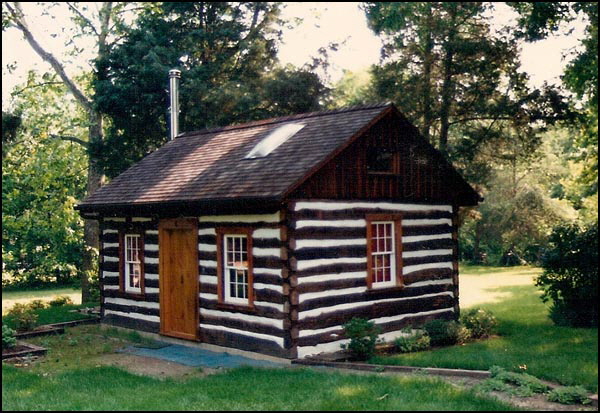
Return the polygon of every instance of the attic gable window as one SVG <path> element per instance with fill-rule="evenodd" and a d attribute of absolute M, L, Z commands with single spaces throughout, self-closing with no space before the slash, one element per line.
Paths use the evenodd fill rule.
<path fill-rule="evenodd" d="M 366 155 L 367 157 L 367 172 L 384 173 L 393 173 L 393 153 L 391 150 L 379 148 L 373 147 L 375 148 L 369 148 Z"/>
<path fill-rule="evenodd" d="M 305 124 L 295 123 L 290 123 L 278 127 L 272 131 L 257 144 L 254 147 L 245 157 L 244 159 L 253 159 L 265 157 L 288 140 L 303 128 L 305 127 Z"/>

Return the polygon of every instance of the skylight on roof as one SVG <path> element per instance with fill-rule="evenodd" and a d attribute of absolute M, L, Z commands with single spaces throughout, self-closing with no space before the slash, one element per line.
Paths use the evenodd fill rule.
<path fill-rule="evenodd" d="M 268 156 L 273 151 L 288 140 L 304 127 L 306 124 L 293 123 L 280 126 L 272 131 L 257 144 L 254 147 L 245 157 L 245 159 L 254 159 Z"/>

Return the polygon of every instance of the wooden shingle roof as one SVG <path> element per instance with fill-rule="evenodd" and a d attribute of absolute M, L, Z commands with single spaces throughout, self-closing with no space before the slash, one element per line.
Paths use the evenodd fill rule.
<path fill-rule="evenodd" d="M 220 128 L 182 134 L 147 156 L 91 195 L 77 206 L 82 210 L 92 210 L 96 207 L 114 205 L 138 205 L 155 203 L 250 198 L 277 198 L 336 149 L 385 111 L 390 109 L 389 103 L 338 110 L 309 113 L 265 120 Z M 273 130 L 285 123 L 302 123 L 306 126 L 265 158 L 243 159 L 256 144 Z"/>
<path fill-rule="evenodd" d="M 83 212 L 106 211 L 113 207 L 132 208 L 156 205 L 206 202 L 249 201 L 280 202 L 289 190 L 300 183 L 352 139 L 366 130 L 385 114 L 396 110 L 392 104 L 379 104 L 328 111 L 308 113 L 182 134 L 147 156 L 81 202 L 76 208 Z M 266 157 L 251 159 L 244 159 L 254 146 L 277 127 L 291 123 L 301 123 L 305 125 L 302 129 Z"/>

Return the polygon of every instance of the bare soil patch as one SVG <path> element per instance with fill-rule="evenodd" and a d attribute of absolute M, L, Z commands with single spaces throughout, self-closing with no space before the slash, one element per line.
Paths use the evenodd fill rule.
<path fill-rule="evenodd" d="M 537 394 L 527 397 L 521 397 L 508 393 L 496 391 L 487 392 L 487 395 L 495 397 L 500 400 L 504 401 L 520 408 L 536 411 L 598 411 L 598 408 L 591 405 L 569 405 L 548 401 L 547 396 L 542 394 Z M 448 376 L 442 377 L 438 377 L 454 385 L 465 388 L 471 388 L 482 382 L 482 379 L 450 377 Z"/>
<path fill-rule="evenodd" d="M 192 367 L 169 361 L 155 358 L 119 353 L 107 354 L 96 357 L 95 362 L 99 365 L 105 365 L 118 367 L 128 371 L 134 374 L 149 376 L 157 378 L 183 378 L 188 379 L 194 377 L 201 377 L 218 372 L 220 369 Z"/>
<path fill-rule="evenodd" d="M 491 392 L 489 394 L 499 399 L 524 409 L 538 411 L 598 411 L 598 408 L 590 405 L 567 405 L 548 401 L 545 395 L 535 394 L 529 397 L 520 397 L 501 392 Z"/>

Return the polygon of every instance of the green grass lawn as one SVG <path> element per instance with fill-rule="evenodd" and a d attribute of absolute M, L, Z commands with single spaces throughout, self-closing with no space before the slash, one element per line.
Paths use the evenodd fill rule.
<path fill-rule="evenodd" d="M 58 296 L 69 296 L 74 304 L 81 304 L 81 289 L 65 287 L 61 288 L 49 288 L 30 290 L 24 290 L 2 291 L 2 314 L 3 314 L 16 303 L 26 303 L 32 300 L 41 299 L 39 300 L 49 301 Z"/>
<path fill-rule="evenodd" d="M 515 410 L 511 406 L 494 399 L 477 394 L 472 390 L 457 387 L 437 378 L 413 376 L 402 377 L 379 374 L 346 374 L 307 368 L 293 368 L 265 369 L 244 367 L 225 371 L 202 377 L 196 376 L 162 379 L 136 375 L 114 367 L 102 365 L 98 358 L 113 353 L 119 348 L 146 340 L 136 333 L 93 325 L 70 328 L 62 335 L 31 338 L 28 342 L 49 347 L 48 355 L 26 368 L 18 368 L 2 363 L 2 410 L 279 410 L 469 410 L 476 411 Z"/>
<path fill-rule="evenodd" d="M 63 335 L 32 338 L 28 341 L 48 348 L 48 354 L 27 368 L 18 368 L 2 363 L 2 410 L 474 410 L 483 411 L 512 409 L 509 405 L 437 379 L 416 375 L 400 377 L 382 374 L 347 374 L 315 369 L 297 368 L 266 369 L 240 368 L 202 377 L 198 374 L 182 378 L 160 379 L 132 374 L 118 368 L 105 366 L 98 362 L 98 357 L 111 354 L 123 346 L 144 340 L 137 334 L 93 325 L 70 328 Z M 492 311 L 499 320 L 498 336 L 469 344 L 410 354 L 375 358 L 377 363 L 488 370 L 494 364 L 517 372 L 521 365 L 528 374 L 567 385 L 581 385 L 597 393 L 597 360 L 598 338 L 597 329 L 579 329 L 554 326 L 547 316 L 547 308 L 540 300 L 538 291 L 531 281 L 540 270 L 524 267 L 495 269 L 461 266 L 461 303 L 469 301 Z"/>
<path fill-rule="evenodd" d="M 81 289 L 64 287 L 62 288 L 46 288 L 31 290 L 23 290 L 3 291 L 2 296 L 2 322 L 10 327 L 14 329 L 15 327 L 12 315 L 6 315 L 8 310 L 13 307 L 15 303 L 25 304 L 34 300 L 41 300 L 47 304 L 52 300 L 58 297 L 69 297 L 73 303 L 72 305 L 65 305 L 35 310 L 38 317 L 36 325 L 42 325 L 89 318 L 90 316 L 85 314 L 70 312 L 72 310 L 91 305 L 92 304 L 81 305 Z"/>
<path fill-rule="evenodd" d="M 86 319 L 94 317 L 95 316 L 77 312 L 72 312 L 72 310 L 83 308 L 83 305 L 66 305 L 61 305 L 63 306 L 45 308 L 36 310 L 35 312 L 38 316 L 36 323 L 36 326 L 71 321 Z M 12 315 L 6 315 L 2 317 L 2 323 L 13 329 L 16 329 L 14 318 Z"/>
<path fill-rule="evenodd" d="M 163 381 L 155 378 L 137 376 L 112 367 L 99 367 L 73 370 L 55 375 L 45 377 L 3 365 L 2 406 L 3 410 L 183 410 L 294 410 L 298 411 L 351 410 L 365 411 L 370 410 L 470 410 L 478 411 L 511 410 L 510 406 L 495 400 L 476 395 L 473 391 L 460 389 L 438 379 L 344 374 L 306 369 L 263 369 L 243 367 L 204 377 L 185 380 L 168 379 Z"/>
<path fill-rule="evenodd" d="M 477 304 L 476 306 L 492 311 L 499 321 L 498 336 L 460 346 L 454 346 L 421 352 L 382 357 L 375 357 L 372 361 L 379 364 L 408 365 L 427 367 L 438 367 L 488 370 L 493 364 L 514 371 L 523 371 L 542 379 L 553 381 L 565 385 L 582 385 L 591 391 L 598 392 L 598 328 L 572 328 L 555 326 L 548 317 L 547 306 L 539 299 L 539 290 L 532 284 L 493 287 L 494 280 L 503 276 L 516 278 L 530 276 L 532 271 L 537 274 L 541 270 L 524 267 L 504 268 L 498 269 L 488 267 L 487 273 L 478 267 L 473 269 L 461 267 L 461 298 L 470 292 L 470 277 L 474 283 L 483 276 L 491 280 L 487 288 L 473 289 L 490 297 L 490 304 Z"/>

